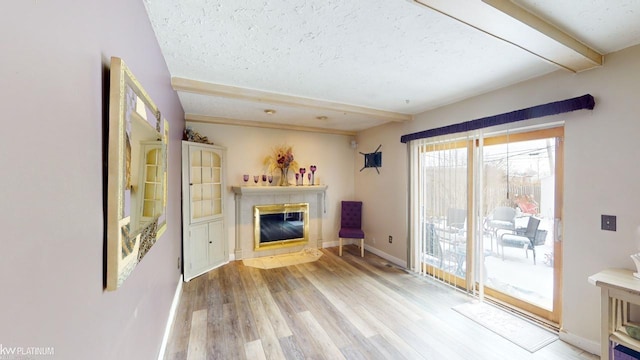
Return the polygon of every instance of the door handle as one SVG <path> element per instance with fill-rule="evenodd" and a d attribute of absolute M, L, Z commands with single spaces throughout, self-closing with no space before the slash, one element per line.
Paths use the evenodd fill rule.
<path fill-rule="evenodd" d="M 557 242 L 562 242 L 562 220 L 558 218 L 555 218 L 554 221 L 554 241 Z"/>

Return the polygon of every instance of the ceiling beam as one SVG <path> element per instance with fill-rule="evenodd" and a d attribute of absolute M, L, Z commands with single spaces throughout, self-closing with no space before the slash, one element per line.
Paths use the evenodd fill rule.
<path fill-rule="evenodd" d="M 240 126 L 275 129 L 299 131 L 330 134 L 354 136 L 356 135 L 356 131 L 351 131 L 323 128 L 300 126 L 278 123 L 271 123 L 247 120 L 242 120 L 223 118 L 204 115 L 186 113 L 185 116 L 185 121 L 202 123 L 217 124 Z"/>
<path fill-rule="evenodd" d="M 173 89 L 177 91 L 187 92 L 210 96 L 214 96 L 265 103 L 266 104 L 275 104 L 301 108 L 311 108 L 321 110 L 327 110 L 368 115 L 378 119 L 383 119 L 389 121 L 400 122 L 412 120 L 412 115 L 386 111 L 358 106 L 320 100 L 287 95 L 231 86 L 205 82 L 177 77 L 172 77 L 171 82 Z"/>
<path fill-rule="evenodd" d="M 526 51 L 558 66 L 573 72 L 583 71 L 603 65 L 603 56 L 597 52 L 551 23 L 543 19 L 510 0 L 460 0 L 456 1 L 446 0 L 413 0 L 414 2 L 452 18 L 474 28 Z"/>

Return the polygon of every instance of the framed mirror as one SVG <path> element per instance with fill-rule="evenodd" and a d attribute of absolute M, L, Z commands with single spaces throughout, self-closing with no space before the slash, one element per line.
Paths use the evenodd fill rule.
<path fill-rule="evenodd" d="M 168 122 L 162 119 L 159 110 L 125 64 L 120 58 L 111 57 L 109 101 L 109 134 L 107 194 L 107 243 L 106 290 L 114 290 L 119 288 L 166 229 L 167 167 Z"/>

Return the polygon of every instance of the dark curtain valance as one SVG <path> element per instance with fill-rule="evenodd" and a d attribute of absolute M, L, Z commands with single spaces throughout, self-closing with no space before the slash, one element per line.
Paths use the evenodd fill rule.
<path fill-rule="evenodd" d="M 465 122 L 427 130 L 401 136 L 401 142 L 404 143 L 414 140 L 480 129 L 524 120 L 559 114 L 582 109 L 587 109 L 592 110 L 595 105 L 594 97 L 589 94 L 582 96 L 527 108 L 497 115 L 486 117 Z"/>

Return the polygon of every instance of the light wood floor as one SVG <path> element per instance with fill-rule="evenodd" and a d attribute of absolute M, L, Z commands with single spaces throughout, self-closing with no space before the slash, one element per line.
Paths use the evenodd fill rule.
<path fill-rule="evenodd" d="M 453 306 L 472 300 L 468 296 L 431 280 L 409 273 L 368 252 L 361 259 L 358 247 L 346 245 L 343 257 L 337 257 L 337 248 L 323 249 L 324 254 L 317 262 L 267 270 L 245 267 L 241 261 L 236 261 L 212 271 L 185 284 L 164 359 L 444 359 L 535 359 L 599 359 L 559 340 L 532 354 L 452 310 Z"/>

